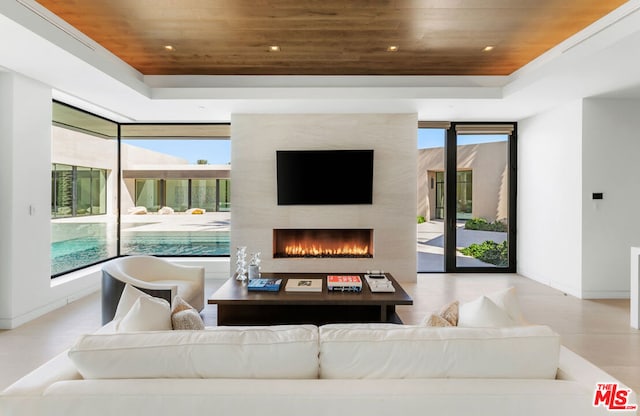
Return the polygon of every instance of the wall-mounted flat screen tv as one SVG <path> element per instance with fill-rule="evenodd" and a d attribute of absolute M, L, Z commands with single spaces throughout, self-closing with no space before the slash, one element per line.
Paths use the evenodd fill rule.
<path fill-rule="evenodd" d="M 358 204 L 372 204 L 373 170 L 373 150 L 285 150 L 276 152 L 277 168 L 277 195 L 278 205 L 335 205 Z"/>

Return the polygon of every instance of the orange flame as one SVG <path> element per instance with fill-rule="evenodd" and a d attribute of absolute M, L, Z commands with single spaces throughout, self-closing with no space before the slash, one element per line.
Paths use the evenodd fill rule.
<path fill-rule="evenodd" d="M 285 254 L 289 256 L 364 256 L 369 255 L 369 249 L 368 245 L 362 246 L 345 244 L 336 248 L 323 247 L 322 245 L 313 244 L 309 246 L 298 243 L 285 246 Z"/>

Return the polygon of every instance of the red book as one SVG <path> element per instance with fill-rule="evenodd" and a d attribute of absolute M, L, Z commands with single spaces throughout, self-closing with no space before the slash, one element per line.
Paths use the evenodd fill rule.
<path fill-rule="evenodd" d="M 359 275 L 327 275 L 327 286 L 328 290 L 333 291 L 354 291 L 358 292 L 362 290 L 362 281 Z"/>

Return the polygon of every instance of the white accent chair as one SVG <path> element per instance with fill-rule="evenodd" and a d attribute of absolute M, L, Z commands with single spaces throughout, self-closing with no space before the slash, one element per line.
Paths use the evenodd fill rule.
<path fill-rule="evenodd" d="M 102 321 L 104 325 L 113 319 L 119 301 L 126 282 L 144 292 L 156 297 L 164 298 L 170 303 L 177 294 L 181 297 L 198 311 L 204 309 L 204 268 L 197 266 L 183 266 L 172 263 L 164 259 L 152 256 L 137 255 L 117 258 L 105 263 L 102 268 Z"/>

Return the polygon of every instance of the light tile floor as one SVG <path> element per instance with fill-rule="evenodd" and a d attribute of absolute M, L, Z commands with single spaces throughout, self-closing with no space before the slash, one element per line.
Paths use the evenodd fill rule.
<path fill-rule="evenodd" d="M 426 314 L 439 309 L 442 305 L 452 300 L 469 301 L 479 296 L 512 286 L 516 287 L 525 317 L 531 322 L 548 325 L 561 334 L 563 344 L 588 359 L 640 393 L 640 331 L 633 329 L 629 326 L 629 300 L 581 300 L 515 274 L 420 274 L 417 283 L 402 284 L 414 300 L 414 305 L 398 307 L 398 313 L 406 324 L 418 324 Z M 44 362 L 71 346 L 78 335 L 95 330 L 100 327 L 100 296 L 95 293 L 15 329 L 0 332 L 0 389 L 3 389 Z M 216 319 L 215 307 L 207 305 L 203 314 L 207 325 L 215 325 Z M 207 295 L 214 291 L 223 281 L 207 281 Z"/>

